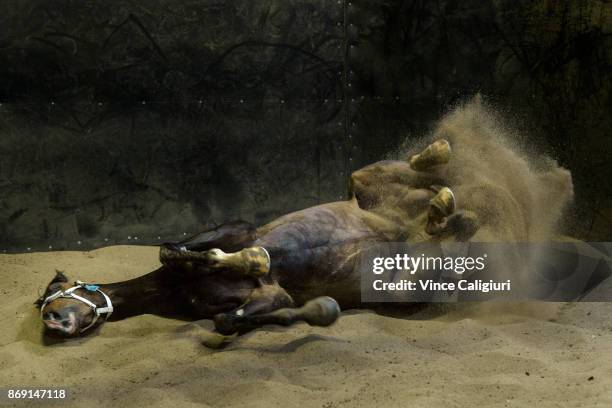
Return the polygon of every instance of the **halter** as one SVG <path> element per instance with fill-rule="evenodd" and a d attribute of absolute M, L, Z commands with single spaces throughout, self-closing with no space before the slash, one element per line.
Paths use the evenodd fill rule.
<path fill-rule="evenodd" d="M 110 297 L 100 290 L 99 286 L 85 283 L 77 280 L 74 286 L 64 291 L 61 290 L 47 297 L 44 301 L 41 307 L 41 319 L 42 317 L 44 307 L 49 303 L 59 298 L 70 298 L 78 300 L 86 304 L 91 308 L 95 315 L 91 323 L 86 327 L 80 330 L 81 333 L 92 327 L 98 320 L 101 314 L 105 314 L 105 322 L 109 319 L 114 311 Z M 102 294 L 106 302 L 106 307 L 99 307 L 89 300 L 74 293 L 78 288 L 82 288 L 90 292 L 98 292 Z"/>

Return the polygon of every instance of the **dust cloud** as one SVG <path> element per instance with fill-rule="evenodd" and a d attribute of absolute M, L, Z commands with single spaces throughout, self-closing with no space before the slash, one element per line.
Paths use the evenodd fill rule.
<path fill-rule="evenodd" d="M 451 159 L 444 171 L 448 184 L 455 194 L 458 209 L 473 211 L 479 219 L 480 229 L 471 241 L 527 242 L 548 240 L 560 232 L 564 210 L 573 201 L 573 186 L 570 172 L 559 166 L 555 160 L 539 153 L 529 144 L 528 135 L 522 135 L 511 127 L 510 122 L 487 105 L 478 94 L 469 101 L 454 108 L 439 121 L 430 135 L 412 146 L 404 146 L 405 157 L 409 157 L 420 150 L 423 146 L 437 139 L 446 138 L 453 148 Z"/>

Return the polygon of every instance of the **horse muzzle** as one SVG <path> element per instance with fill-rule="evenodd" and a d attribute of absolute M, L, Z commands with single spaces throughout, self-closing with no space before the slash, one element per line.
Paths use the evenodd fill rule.
<path fill-rule="evenodd" d="M 62 318 L 57 315 L 53 313 L 48 313 L 43 316 L 43 321 L 47 329 L 59 332 L 65 335 L 72 335 L 77 334 L 78 324 L 75 312 L 71 312 L 66 315 L 68 316 Z"/>

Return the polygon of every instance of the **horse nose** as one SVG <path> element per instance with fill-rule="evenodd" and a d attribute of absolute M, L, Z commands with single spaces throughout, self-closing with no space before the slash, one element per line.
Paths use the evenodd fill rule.
<path fill-rule="evenodd" d="M 61 321 L 66 320 L 69 316 L 69 315 L 68 311 L 60 310 L 55 310 L 57 311 L 53 311 L 45 312 L 43 315 L 43 319 L 46 320 L 50 320 Z"/>

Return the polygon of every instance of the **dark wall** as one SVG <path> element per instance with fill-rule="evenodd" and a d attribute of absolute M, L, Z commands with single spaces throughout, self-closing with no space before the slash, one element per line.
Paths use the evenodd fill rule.
<path fill-rule="evenodd" d="M 575 1 L 519 0 L 405 1 L 356 0 L 351 18 L 354 25 L 352 36 L 355 46 L 351 51 L 352 90 L 360 101 L 354 110 L 360 121 L 361 138 L 358 143 L 382 146 L 376 152 L 395 146 L 405 137 L 417 136 L 428 129 L 432 122 L 459 100 L 480 92 L 507 117 L 509 123 L 527 136 L 526 143 L 536 145 L 571 170 L 574 178 L 577 205 L 568 226 L 572 233 L 585 239 L 609 241 L 612 237 L 612 181 L 607 175 L 612 172 L 612 80 L 612 2 L 596 0 Z"/>
<path fill-rule="evenodd" d="M 86 248 L 119 242 L 154 242 L 177 237 L 229 219 L 241 218 L 260 223 L 291 210 L 344 197 L 348 171 L 383 157 L 409 137 L 419 136 L 454 103 L 479 91 L 507 113 L 510 119 L 574 173 L 579 206 L 575 233 L 590 240 L 609 240 L 612 224 L 610 169 L 610 5 L 601 1 L 493 1 L 323 0 L 77 1 L 19 0 L 0 3 L 0 219 L 0 250 Z"/>

